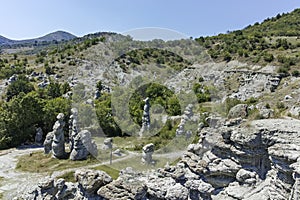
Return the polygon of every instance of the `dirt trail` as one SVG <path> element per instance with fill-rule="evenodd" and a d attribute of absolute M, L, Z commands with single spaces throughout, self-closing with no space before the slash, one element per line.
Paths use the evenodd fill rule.
<path fill-rule="evenodd" d="M 44 176 L 44 174 L 32 173 L 22 172 L 15 170 L 17 162 L 18 157 L 27 154 L 29 154 L 36 151 L 40 151 L 43 149 L 41 148 L 24 148 L 22 149 L 11 149 L 3 151 L 0 152 L 0 175 L 3 179 L 0 183 L 0 193 L 3 193 L 4 197 L 4 199 L 13 199 L 13 197 L 17 196 L 17 194 L 21 193 L 27 189 L 36 185 Z"/>
<path fill-rule="evenodd" d="M 42 151 L 42 147 L 37 148 L 10 149 L 8 150 L 0 151 L 0 175 L 3 179 L 0 182 L 0 193 L 3 193 L 5 199 L 12 199 L 17 196 L 23 193 L 29 189 L 35 187 L 41 180 L 47 176 L 47 173 L 36 173 L 22 172 L 15 169 L 17 163 L 18 157 L 24 155 L 29 154 L 36 151 Z M 53 172 L 51 176 L 54 178 L 63 174 L 70 171 L 74 171 L 79 169 L 90 168 L 96 167 L 102 165 L 109 165 L 109 161 L 99 163 L 75 168 L 70 168 L 65 170 L 57 171 Z M 141 156 L 141 153 L 133 152 L 128 152 L 128 154 L 124 156 L 114 159 L 113 162 L 120 162 L 134 157 Z M 184 152 L 170 152 L 172 153 L 160 154 L 156 154 L 155 157 L 175 158 L 179 156 Z"/>

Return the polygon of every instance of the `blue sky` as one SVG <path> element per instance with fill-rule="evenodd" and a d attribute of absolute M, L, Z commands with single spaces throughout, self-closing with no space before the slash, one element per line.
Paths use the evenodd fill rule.
<path fill-rule="evenodd" d="M 288 12 L 300 7 L 300 0 L 187 0 L 183 1 L 175 0 L 76 0 L 1 0 L 0 15 L 0 35 L 13 39 L 21 39 L 37 37 L 58 30 L 64 30 L 74 34 L 80 36 L 90 33 L 102 31 L 123 32 L 137 28 L 150 27 L 160 27 L 175 30 L 189 36 L 195 37 L 213 35 L 231 30 L 241 29 L 250 24 L 263 21 L 265 18 L 275 16 L 279 13 Z"/>

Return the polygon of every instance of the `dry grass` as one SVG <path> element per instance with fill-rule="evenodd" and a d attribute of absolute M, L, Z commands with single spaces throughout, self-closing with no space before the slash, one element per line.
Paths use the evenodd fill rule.
<path fill-rule="evenodd" d="M 74 161 L 67 159 L 61 159 L 61 160 L 54 158 L 52 158 L 50 154 L 46 155 L 42 152 L 34 152 L 34 153 L 27 155 L 26 155 L 19 157 L 18 162 L 16 168 L 18 170 L 36 173 L 48 172 L 51 173 L 55 171 L 58 171 L 70 168 L 75 168 L 93 164 L 96 164 L 100 162 L 100 161 L 92 157 L 90 157 L 86 160 L 80 161 Z"/>

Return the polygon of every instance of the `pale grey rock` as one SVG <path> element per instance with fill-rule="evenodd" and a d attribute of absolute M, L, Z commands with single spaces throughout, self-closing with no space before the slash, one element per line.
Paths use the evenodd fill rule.
<path fill-rule="evenodd" d="M 273 109 L 269 109 L 263 108 L 265 109 L 261 109 L 260 108 L 259 113 L 261 117 L 261 118 L 266 119 L 274 117 L 274 110 Z"/>
<path fill-rule="evenodd" d="M 64 131 L 63 129 L 65 125 L 64 119 L 64 115 L 63 113 L 59 113 L 57 117 L 57 121 L 55 123 L 53 127 L 53 136 L 54 134 L 52 145 L 52 153 L 55 158 L 64 158 L 66 157 L 65 146 Z"/>
<path fill-rule="evenodd" d="M 95 142 L 93 141 L 92 140 L 91 133 L 87 130 L 81 130 L 74 139 L 74 148 L 71 153 L 70 155 L 70 159 L 73 160 L 83 160 L 88 158 L 86 157 L 90 154 L 96 157 L 98 154 L 97 146 Z"/>
<path fill-rule="evenodd" d="M 46 136 L 45 140 L 43 144 L 44 148 L 44 152 L 45 154 L 49 154 L 50 153 L 52 149 L 52 145 L 54 134 L 53 132 L 49 132 Z"/>
<path fill-rule="evenodd" d="M 142 148 L 142 163 L 148 164 L 152 164 L 153 162 L 152 155 L 154 152 L 154 144 L 151 143 L 146 145 Z"/>
<path fill-rule="evenodd" d="M 111 200 L 118 199 L 125 200 L 129 199 L 142 200 L 146 200 L 147 188 L 147 187 L 144 183 L 133 177 L 132 177 L 128 179 L 120 178 L 120 176 L 117 180 L 110 183 L 100 188 L 97 192 L 97 193 L 101 198 Z"/>
<path fill-rule="evenodd" d="M 78 124 L 77 125 L 78 121 L 78 112 L 77 108 L 72 108 L 71 111 L 71 113 L 69 121 L 69 137 L 70 143 L 69 141 L 70 145 L 70 151 L 71 153 L 74 148 L 74 140 L 77 135 L 79 131 Z"/>
<path fill-rule="evenodd" d="M 294 116 L 297 116 L 295 117 L 299 116 L 300 112 L 300 106 L 296 105 L 292 106 L 289 112 Z"/>
<path fill-rule="evenodd" d="M 38 127 L 36 130 L 35 141 L 36 144 L 41 145 L 43 142 L 43 132 L 41 128 L 42 127 Z"/>
<path fill-rule="evenodd" d="M 113 139 L 111 138 L 106 138 L 103 143 L 102 149 L 105 150 L 112 149 L 113 145 Z"/>
<path fill-rule="evenodd" d="M 168 188 L 165 198 L 167 200 L 187 200 L 189 195 L 189 193 L 188 189 L 182 186 L 181 184 L 177 183 L 176 184 Z"/>
<path fill-rule="evenodd" d="M 248 105 L 246 104 L 239 104 L 235 106 L 230 109 L 228 114 L 228 118 L 246 118 L 248 114 L 247 109 Z"/>
<path fill-rule="evenodd" d="M 77 191 L 78 189 L 75 184 L 67 182 L 67 184 L 64 179 L 59 179 L 55 181 L 53 178 L 51 178 L 47 177 L 44 181 L 40 182 L 38 186 L 30 191 L 24 194 L 20 197 L 20 199 L 29 200 L 35 199 L 39 200 L 46 199 L 54 199 L 52 200 L 59 199 L 64 199 L 68 200 L 75 199 L 81 199 L 84 197 L 79 195 L 78 196 Z"/>
<path fill-rule="evenodd" d="M 255 172 L 250 171 L 245 169 L 241 169 L 237 172 L 236 177 L 237 181 L 242 184 L 246 184 L 250 185 L 255 184 L 258 179 L 258 174 Z"/>
<path fill-rule="evenodd" d="M 150 100 L 148 96 L 147 98 L 143 100 L 145 103 L 143 112 L 142 123 L 141 134 L 140 132 L 141 136 L 143 132 L 150 129 Z"/>
<path fill-rule="evenodd" d="M 77 170 L 75 173 L 75 178 L 78 183 L 79 183 L 79 187 L 86 193 L 90 195 L 96 195 L 97 192 L 101 187 L 106 185 L 112 182 L 113 180 L 108 174 L 102 171 L 96 170 L 97 171 L 93 170 L 81 169 L 83 170 Z"/>

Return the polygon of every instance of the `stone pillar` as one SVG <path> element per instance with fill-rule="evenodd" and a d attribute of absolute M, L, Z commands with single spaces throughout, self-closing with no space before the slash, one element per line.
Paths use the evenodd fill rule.
<path fill-rule="evenodd" d="M 64 119 L 64 115 L 63 113 L 59 113 L 57 117 L 57 121 L 55 123 L 53 127 L 53 134 L 52 151 L 54 157 L 57 158 L 65 158 L 66 154 L 65 149 L 65 144 L 64 133 L 63 129 L 65 125 Z"/>
<path fill-rule="evenodd" d="M 147 98 L 143 100 L 145 102 L 143 114 L 142 121 L 142 131 L 149 130 L 150 128 L 150 100 L 148 96 Z"/>
<path fill-rule="evenodd" d="M 143 150 L 142 155 L 142 163 L 147 164 L 153 164 L 152 154 L 154 153 L 154 144 L 150 143 L 150 144 L 145 145 L 142 150 Z"/>
<path fill-rule="evenodd" d="M 70 153 L 73 149 L 74 147 L 74 139 L 77 135 L 79 131 L 78 130 L 77 122 L 78 120 L 78 110 L 76 108 L 72 108 L 71 111 L 71 113 L 69 123 L 69 132 L 70 148 Z"/>
<path fill-rule="evenodd" d="M 36 144 L 40 145 L 44 142 L 42 142 L 43 138 L 43 132 L 41 128 L 39 126 L 36 130 L 35 141 Z"/>

